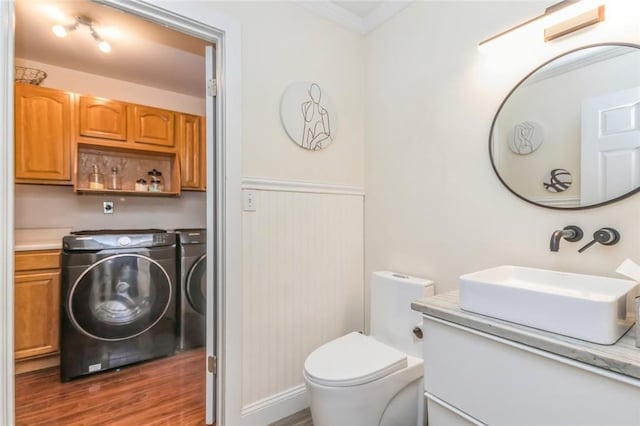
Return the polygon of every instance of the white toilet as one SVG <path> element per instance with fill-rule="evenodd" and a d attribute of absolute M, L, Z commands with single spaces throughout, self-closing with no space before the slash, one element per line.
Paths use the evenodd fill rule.
<path fill-rule="evenodd" d="M 404 426 L 423 425 L 423 404 L 422 391 L 423 364 L 420 342 L 413 333 L 415 326 L 421 326 L 421 315 L 410 308 L 411 301 L 433 294 L 433 282 L 390 272 L 375 272 L 372 277 L 371 288 L 371 335 L 366 336 L 356 332 L 345 335 L 319 347 L 306 358 L 304 369 L 304 377 L 309 397 L 314 426 Z"/>

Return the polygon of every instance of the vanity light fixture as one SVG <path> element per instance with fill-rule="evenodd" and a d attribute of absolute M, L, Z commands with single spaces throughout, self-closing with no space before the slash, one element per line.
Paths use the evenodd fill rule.
<path fill-rule="evenodd" d="M 547 42 L 563 36 L 575 31 L 598 23 L 604 20 L 605 6 L 601 5 L 593 9 L 587 11 L 564 21 L 544 29 L 544 41 Z"/>
<path fill-rule="evenodd" d="M 100 36 L 94 27 L 94 23 L 91 19 L 84 16 L 76 16 L 74 23 L 67 25 L 56 24 L 52 28 L 53 33 L 57 36 L 62 38 L 67 36 L 69 32 L 77 30 L 80 25 L 86 26 L 89 30 L 92 37 L 98 44 L 98 48 L 103 52 L 108 54 L 111 50 L 111 45 Z"/>
<path fill-rule="evenodd" d="M 550 41 L 591 25 L 595 24 L 604 20 L 605 7 L 602 3 L 606 0 L 563 0 L 545 9 L 544 13 L 528 20 L 518 25 L 489 38 L 479 43 L 479 48 L 483 48 L 488 44 L 512 32 L 535 22 L 538 24 L 547 26 L 544 30 L 544 42 Z"/>

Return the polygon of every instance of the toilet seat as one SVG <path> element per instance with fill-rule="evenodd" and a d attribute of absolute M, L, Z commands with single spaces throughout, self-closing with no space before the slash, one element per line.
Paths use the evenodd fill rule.
<path fill-rule="evenodd" d="M 308 380 L 320 385 L 336 387 L 345 387 L 366 384 L 408 367 L 407 355 L 370 337 L 353 331 L 320 347 L 311 353 L 305 361 L 305 375 Z"/>

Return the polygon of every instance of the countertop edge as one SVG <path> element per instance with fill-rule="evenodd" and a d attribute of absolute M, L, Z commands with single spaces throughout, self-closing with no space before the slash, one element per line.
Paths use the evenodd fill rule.
<path fill-rule="evenodd" d="M 62 249 L 62 240 L 63 236 L 67 235 L 71 232 L 70 228 L 18 228 L 14 230 L 14 252 Z"/>
<path fill-rule="evenodd" d="M 412 309 L 426 315 L 502 338 L 537 349 L 541 350 L 586 364 L 636 379 L 640 379 L 640 364 L 630 364 L 605 354 L 597 353 L 587 347 L 588 341 L 583 344 L 577 339 L 554 337 L 558 335 L 531 328 L 509 323 L 482 315 L 427 305 L 429 297 L 412 303 Z M 637 354 L 640 360 L 640 347 Z"/>

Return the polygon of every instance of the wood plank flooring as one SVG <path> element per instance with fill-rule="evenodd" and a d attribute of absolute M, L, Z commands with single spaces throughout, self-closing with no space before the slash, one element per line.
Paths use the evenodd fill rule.
<path fill-rule="evenodd" d="M 126 367 L 118 371 L 110 371 L 81 378 L 64 383 L 60 382 L 58 368 L 54 368 L 18 375 L 15 382 L 16 404 L 16 426 L 53 425 L 75 426 L 114 425 L 118 426 L 145 425 L 204 425 L 205 413 L 205 350 L 201 348 L 170 357 Z"/>
<path fill-rule="evenodd" d="M 311 414 L 309 409 L 307 408 L 287 417 L 273 423 L 268 426 L 313 426 Z"/>
<path fill-rule="evenodd" d="M 15 378 L 16 426 L 95 426 L 104 425 L 115 426 L 178 425 L 192 426 L 205 424 L 205 389 L 204 372 L 206 355 L 203 347 L 170 357 L 125 367 L 121 369 L 88 376 L 64 383 L 60 381 L 58 367 L 21 374 Z M 276 422 L 271 426 L 312 426 L 310 411 L 306 409 Z"/>

